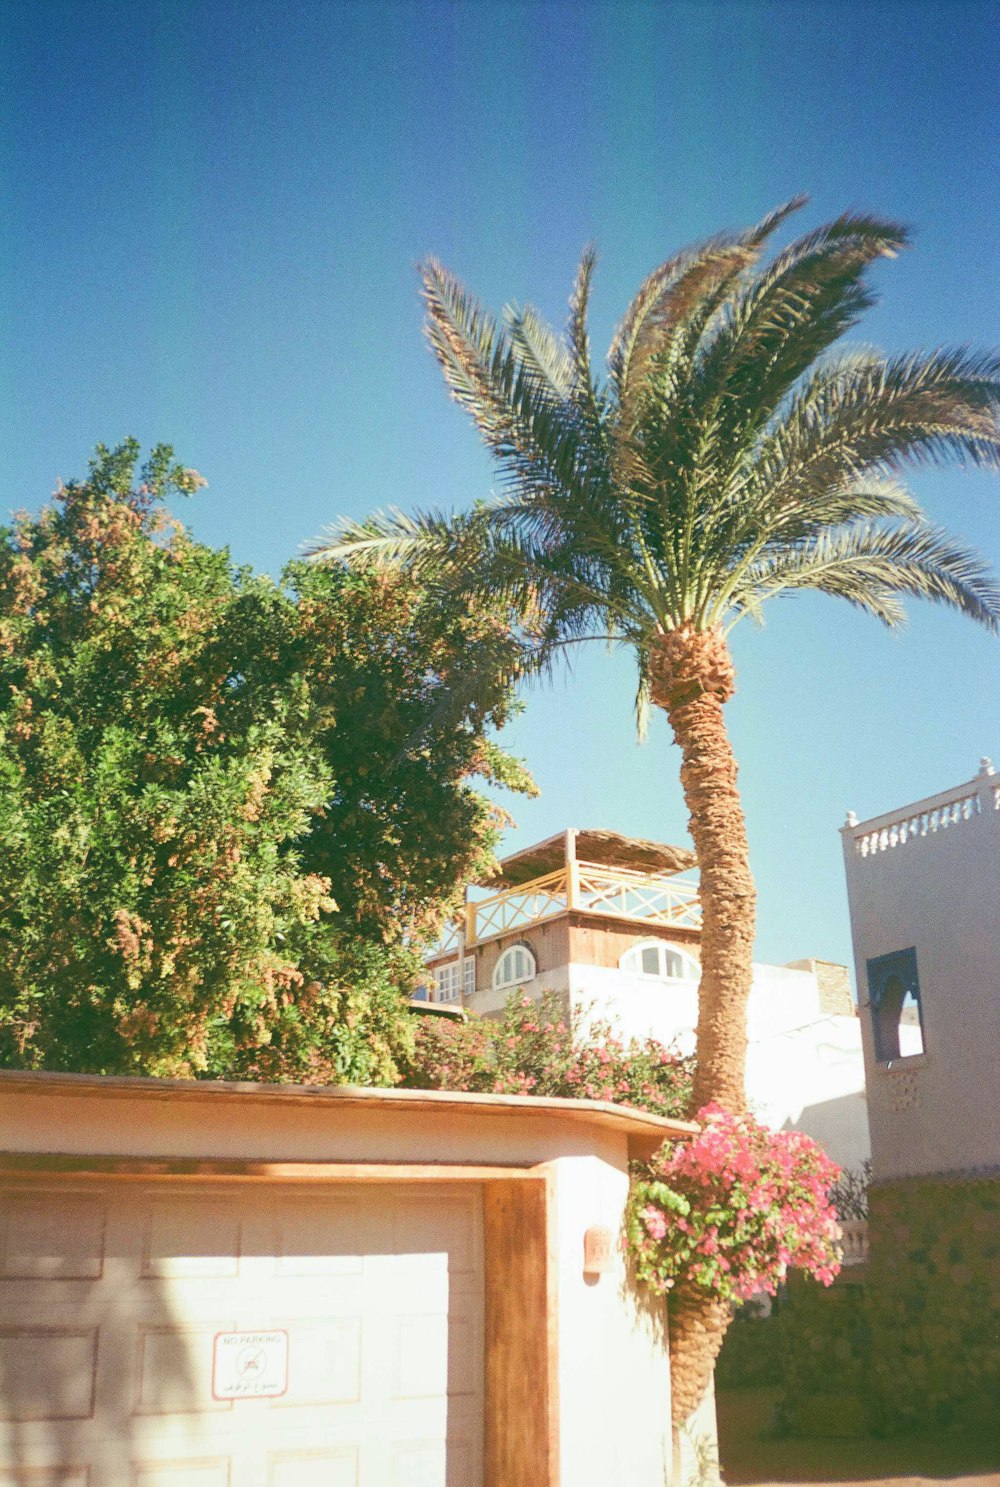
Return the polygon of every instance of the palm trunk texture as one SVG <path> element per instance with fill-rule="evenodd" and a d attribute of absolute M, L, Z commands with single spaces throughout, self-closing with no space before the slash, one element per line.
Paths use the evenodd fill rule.
<path fill-rule="evenodd" d="M 696 1110 L 713 1101 L 735 1113 L 745 1109 L 746 1016 L 756 915 L 756 894 L 750 870 L 745 823 L 737 785 L 737 767 L 724 722 L 723 707 L 735 690 L 735 672 L 725 639 L 719 631 L 699 632 L 680 629 L 662 636 L 652 656 L 652 701 L 665 710 L 682 753 L 681 777 L 699 866 L 702 913 L 701 968 L 693 1105 Z M 678 1286 L 669 1302 L 674 1427 L 687 1420 L 704 1395 L 729 1322 L 729 1307 L 703 1288 Z"/>

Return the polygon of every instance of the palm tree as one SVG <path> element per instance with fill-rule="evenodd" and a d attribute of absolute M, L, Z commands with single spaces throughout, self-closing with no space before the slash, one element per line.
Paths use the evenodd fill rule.
<path fill-rule="evenodd" d="M 631 646 L 638 662 L 638 716 L 651 704 L 665 711 L 682 755 L 681 778 L 700 870 L 703 915 L 695 1103 L 742 1109 L 755 902 L 736 767 L 722 712 L 735 687 L 728 632 L 774 597 L 806 588 L 841 597 L 892 627 L 902 623 L 905 595 L 943 601 L 995 631 L 1000 625 L 1000 594 L 982 560 L 928 521 L 900 478 L 901 467 L 926 463 L 1000 465 L 1000 357 L 953 349 L 887 357 L 869 349 L 829 350 L 874 300 L 868 270 L 906 245 L 906 229 L 869 215 L 845 214 L 762 261 L 771 234 L 806 200 L 800 196 L 749 230 L 722 235 L 683 251 L 651 272 L 628 307 L 611 345 L 605 380 L 592 370 L 586 321 L 595 254 L 584 252 L 572 294 L 567 336 L 559 338 L 531 308 L 507 308 L 500 323 L 488 315 L 445 268 L 431 259 L 421 267 L 429 339 L 454 399 L 471 415 L 501 474 L 501 493 L 461 515 L 382 513 L 361 524 L 343 522 L 313 548 L 317 560 L 402 564 L 428 581 L 493 595 L 507 605 L 525 639 L 525 668 L 549 667 L 564 647 L 598 636 Z M 689 1359 L 674 1384 L 682 1417 L 698 1401 L 726 1325 L 723 1315 L 699 1301 L 681 1326 L 682 1296 L 670 1306 L 679 1351 Z"/>

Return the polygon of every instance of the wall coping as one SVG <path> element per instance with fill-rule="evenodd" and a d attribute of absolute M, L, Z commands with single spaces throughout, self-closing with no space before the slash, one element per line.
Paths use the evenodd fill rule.
<path fill-rule="evenodd" d="M 869 1185 L 870 1189 L 883 1189 L 903 1186 L 910 1188 L 924 1184 L 959 1185 L 967 1183 L 1000 1182 L 1000 1165 L 988 1164 L 963 1168 L 941 1169 L 925 1172 L 909 1171 L 873 1178 Z"/>
<path fill-rule="evenodd" d="M 366 1107 L 389 1113 L 435 1116 L 488 1114 L 513 1118 L 543 1118 L 615 1131 L 627 1137 L 630 1155 L 649 1155 L 664 1139 L 689 1137 L 700 1129 L 696 1124 L 606 1102 L 568 1098 L 348 1086 L 327 1086 L 97 1075 L 41 1071 L 0 1070 L 0 1094 L 21 1092 L 25 1094 L 123 1099 L 133 1101 L 201 1101 L 238 1102 L 248 1106 L 304 1104 L 317 1105 L 332 1113 L 339 1109 Z"/>

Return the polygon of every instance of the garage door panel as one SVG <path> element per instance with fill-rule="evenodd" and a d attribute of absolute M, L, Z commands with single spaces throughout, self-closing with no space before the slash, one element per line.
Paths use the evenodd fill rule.
<path fill-rule="evenodd" d="M 134 1487 L 230 1487 L 231 1481 L 230 1463 L 227 1457 L 211 1459 L 162 1461 L 139 1463 L 134 1468 Z"/>
<path fill-rule="evenodd" d="M 484 1383 L 484 1332 L 482 1315 L 464 1317 L 454 1317 L 449 1328 L 448 1343 L 447 1393 L 450 1399 L 465 1396 L 481 1397 Z"/>
<path fill-rule="evenodd" d="M 447 1311 L 453 1287 L 448 1268 L 448 1256 L 446 1252 L 435 1253 L 401 1254 L 395 1253 L 368 1255 L 365 1260 L 365 1274 L 368 1287 L 377 1288 L 377 1294 L 371 1297 L 370 1306 L 372 1312 L 390 1315 L 406 1314 L 443 1313 Z"/>
<path fill-rule="evenodd" d="M 396 1443 L 392 1450 L 390 1481 L 393 1487 L 445 1487 L 447 1476 L 446 1452 L 444 1442 L 433 1439 Z"/>
<path fill-rule="evenodd" d="M 0 1419 L 10 1421 L 50 1421 L 87 1419 L 93 1414 L 98 1332 L 92 1328 L 65 1329 L 35 1326 L 0 1328 Z"/>
<path fill-rule="evenodd" d="M 0 1280 L 98 1280 L 103 1273 L 106 1207 L 103 1202 L 66 1196 L 47 1195 L 37 1197 L 21 1194 L 6 1198 L 0 1210 Z"/>
<path fill-rule="evenodd" d="M 214 1339 L 216 1333 L 236 1330 L 232 1319 L 219 1319 L 196 1326 L 163 1326 L 138 1329 L 137 1340 L 136 1388 L 132 1414 L 165 1416 L 228 1412 L 232 1410 L 232 1400 L 217 1400 L 213 1397 L 212 1382 Z"/>
<path fill-rule="evenodd" d="M 449 1443 L 443 1483 L 445 1487 L 465 1487 L 466 1482 L 482 1482 L 482 1449 L 456 1441 Z"/>
<path fill-rule="evenodd" d="M 462 1199 L 444 1199 L 430 1191 L 417 1196 L 401 1198 L 393 1205 L 392 1216 L 393 1251 L 415 1265 L 423 1255 L 440 1253 L 443 1233 L 447 1235 L 447 1270 L 451 1276 L 477 1274 L 482 1266 L 481 1233 L 474 1204 Z"/>
<path fill-rule="evenodd" d="M 275 1225 L 275 1248 L 277 1275 L 285 1277 L 339 1276 L 361 1274 L 364 1256 L 380 1247 L 381 1239 L 377 1217 L 368 1194 L 346 1195 L 300 1200 L 278 1216 Z"/>
<path fill-rule="evenodd" d="M 358 1450 L 353 1447 L 330 1451 L 282 1453 L 271 1457 L 266 1487 L 360 1487 L 360 1466 Z"/>
<path fill-rule="evenodd" d="M 309 1405 L 335 1405 L 355 1403 L 361 1399 L 361 1370 L 362 1324 L 360 1317 L 321 1321 L 289 1319 L 283 1315 L 282 1324 L 289 1331 L 288 1372 L 288 1389 L 284 1396 L 269 1400 L 270 1407 L 279 1409 Z"/>
<path fill-rule="evenodd" d="M 194 1196 L 189 1199 L 166 1199 L 153 1205 L 145 1216 L 142 1276 L 154 1278 L 220 1278 L 235 1277 L 239 1270 L 241 1228 L 238 1210 L 220 1205 L 208 1205 Z"/>
<path fill-rule="evenodd" d="M 321 1487 L 481 1487 L 483 1338 L 481 1189 L 439 1185 L 409 1191 L 372 1184 L 334 1190 L 210 1184 L 179 1190 L 145 1184 L 59 1191 L 54 1184 L 19 1205 L 14 1224 L 4 1199 L 1 1260 L 35 1275 L 0 1282 L 0 1366 L 21 1375 L 19 1442 L 33 1468 L 65 1462 L 64 1474 L 42 1473 L 36 1487 Z M 288 1389 L 282 1398 L 213 1399 L 212 1369 L 215 1332 L 282 1330 L 288 1333 Z M 0 1428 L 0 1487 L 11 1465 Z M 34 1421 L 40 1397 L 48 1414 Z M 10 1351 L 17 1338 L 26 1360 Z"/>
<path fill-rule="evenodd" d="M 43 1468 L 36 1470 L 26 1469 L 11 1473 L 0 1469 L 0 1487 L 89 1487 L 90 1479 L 89 1467 L 72 1468 L 74 1467 L 49 1469 Z"/>

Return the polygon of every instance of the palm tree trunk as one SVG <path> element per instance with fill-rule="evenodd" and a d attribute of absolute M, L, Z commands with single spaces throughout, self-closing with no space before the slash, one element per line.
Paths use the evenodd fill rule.
<path fill-rule="evenodd" d="M 749 863 L 745 823 L 737 786 L 737 768 L 723 717 L 723 707 L 735 689 L 735 675 L 727 644 L 721 633 L 679 630 L 661 637 L 651 657 L 652 700 L 666 711 L 682 755 L 681 775 L 699 867 L 702 911 L 701 970 L 693 1103 L 696 1110 L 713 1101 L 734 1112 L 745 1110 L 746 1011 L 751 982 L 756 899 Z M 669 1300 L 669 1319 L 674 1432 L 690 1419 L 704 1395 L 730 1319 L 729 1307 L 703 1287 L 679 1285 Z"/>
<path fill-rule="evenodd" d="M 682 753 L 681 781 L 690 815 L 689 824 L 699 864 L 702 919 L 697 1054 L 693 1101 L 696 1110 L 713 1101 L 733 1112 L 745 1110 L 746 1008 L 751 982 L 756 896 L 749 865 L 745 823 L 737 785 L 737 767 L 724 722 L 723 705 L 735 691 L 732 661 L 722 633 L 678 630 L 661 637 L 652 657 L 653 702 L 665 709 Z"/>

